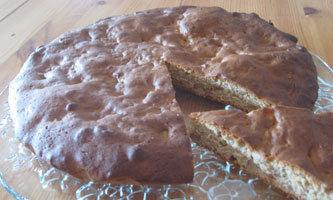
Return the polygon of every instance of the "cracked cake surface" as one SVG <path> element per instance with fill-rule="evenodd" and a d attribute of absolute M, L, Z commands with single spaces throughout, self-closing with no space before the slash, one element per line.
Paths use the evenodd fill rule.
<path fill-rule="evenodd" d="M 311 58 L 305 49 L 296 46 L 297 38 L 280 31 L 254 14 L 230 13 L 220 8 L 186 7 L 188 6 L 149 10 L 129 15 L 113 16 L 76 30 L 65 33 L 46 45 L 39 47 L 32 53 L 15 79 L 10 83 L 9 92 L 10 112 L 14 122 L 16 135 L 22 143 L 48 163 L 77 177 L 102 182 L 176 183 L 191 182 L 193 174 L 192 158 L 189 139 L 181 112 L 176 100 L 171 78 L 176 86 L 189 90 L 191 88 L 178 83 L 173 73 L 169 76 L 170 66 L 178 67 L 205 80 L 224 81 L 239 88 L 259 102 L 260 106 L 268 106 L 278 104 L 312 108 L 317 96 L 316 70 Z M 202 94 L 218 101 L 224 101 Z M 194 83 L 193 88 L 198 88 Z"/>

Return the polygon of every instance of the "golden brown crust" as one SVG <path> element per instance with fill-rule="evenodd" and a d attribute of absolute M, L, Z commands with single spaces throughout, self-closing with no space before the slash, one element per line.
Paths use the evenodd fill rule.
<path fill-rule="evenodd" d="M 265 175 L 262 171 L 258 169 L 259 167 L 249 160 L 245 162 L 239 162 L 240 158 L 234 155 L 240 153 L 236 149 L 232 149 L 232 147 L 225 147 L 227 146 L 226 142 L 221 139 L 215 132 L 211 132 L 211 130 L 207 130 L 207 127 L 205 127 L 208 123 L 204 121 L 200 120 L 200 118 L 193 115 L 189 118 L 189 133 L 190 131 L 192 141 L 195 142 L 202 147 L 206 148 L 211 151 L 215 153 L 219 156 L 224 160 L 227 161 L 237 167 L 241 168 L 245 172 L 254 176 L 258 177 L 263 182 L 274 187 L 280 192 L 286 195 L 286 197 L 296 198 L 298 197 L 294 194 L 289 193 L 283 190 L 279 186 L 279 184 L 275 185 L 270 176 Z"/>
<path fill-rule="evenodd" d="M 102 46 L 97 52 L 99 56 L 103 53 L 106 57 L 84 57 L 76 60 L 75 65 L 61 66 L 51 70 L 46 63 L 54 61 L 54 56 L 67 58 L 74 54 L 47 53 L 54 45 L 37 50 L 26 63 L 22 73 L 11 83 L 9 100 L 11 109 L 11 115 L 14 121 L 16 136 L 39 156 L 53 166 L 69 173 L 76 177 L 101 182 L 120 181 L 156 184 L 167 183 L 178 183 L 191 182 L 193 174 L 192 159 L 190 141 L 187 135 L 182 114 L 174 97 L 175 93 L 165 67 L 149 63 L 138 66 L 129 65 L 120 67 L 109 62 L 108 54 L 111 59 L 114 55 L 105 53 Z M 67 74 L 74 73 L 76 69 L 82 71 L 77 74 L 79 81 L 72 82 Z M 35 61 L 44 60 L 40 64 Z M 84 47 L 89 48 L 89 44 Z M 145 53 L 141 49 L 140 53 Z M 113 58 L 112 62 L 117 62 Z"/>
<path fill-rule="evenodd" d="M 311 108 L 317 96 L 316 72 L 310 56 L 307 52 L 296 47 L 296 38 L 281 32 L 254 14 L 229 13 L 220 8 L 177 7 L 176 8 L 156 9 L 128 15 L 110 17 L 80 29 L 63 34 L 49 44 L 39 48 L 30 56 L 19 74 L 10 85 L 9 103 L 16 133 L 20 140 L 37 154 L 52 165 L 78 177 L 98 181 L 106 181 L 130 178 L 139 182 L 157 182 L 164 183 L 189 182 L 192 176 L 190 144 L 179 108 L 174 98 L 174 92 L 166 67 L 161 60 L 188 67 L 205 77 L 214 77 L 234 83 L 238 86 L 250 90 L 262 100 L 278 104 L 291 105 Z"/>
<path fill-rule="evenodd" d="M 161 55 L 161 45 L 138 42 L 119 42 L 121 37 L 112 37 L 118 32 L 107 29 L 118 29 L 149 16 L 148 12 L 139 17 L 129 16 L 116 17 L 108 19 L 72 32 L 66 33 L 47 45 L 39 48 L 29 57 L 20 73 L 10 85 L 9 103 L 17 137 L 36 154 L 53 166 L 80 178 L 101 182 L 121 182 L 125 181 L 154 184 L 179 183 L 191 182 L 193 175 L 192 158 L 190 140 L 186 133 L 186 129 L 181 111 L 175 99 L 175 93 L 166 67 L 159 61 L 159 57 L 150 56 L 152 52 Z M 121 31 L 120 33 L 126 36 L 127 32 Z M 124 23 L 132 18 L 132 22 Z"/>
<path fill-rule="evenodd" d="M 318 89 L 316 68 L 309 53 L 303 48 L 296 45 L 297 39 L 291 35 L 281 32 L 271 25 L 254 14 L 234 13 L 229 13 L 219 8 L 194 8 L 187 9 L 177 22 L 180 32 L 185 37 L 181 47 L 187 50 L 186 52 L 178 49 L 174 51 L 168 51 L 164 53 L 164 57 L 169 63 L 182 66 L 191 70 L 205 77 L 213 77 L 223 82 L 226 81 L 238 87 L 253 93 L 259 101 L 266 105 L 283 105 L 299 107 L 304 107 L 312 109 L 317 97 L 317 93 Z M 212 97 L 217 100 L 219 97 Z"/>
<path fill-rule="evenodd" d="M 268 159 L 277 159 L 290 166 L 300 169 L 305 173 L 316 178 L 319 184 L 326 184 L 329 188 L 333 189 L 333 146 L 332 148 L 333 136 L 332 132 L 333 124 L 333 113 L 326 113 L 314 115 L 311 111 L 307 109 L 279 106 L 272 108 L 266 108 L 253 111 L 248 114 L 237 110 L 223 110 L 200 113 L 192 113 L 191 118 L 219 127 L 227 133 L 247 143 L 253 152 L 257 152 Z"/>

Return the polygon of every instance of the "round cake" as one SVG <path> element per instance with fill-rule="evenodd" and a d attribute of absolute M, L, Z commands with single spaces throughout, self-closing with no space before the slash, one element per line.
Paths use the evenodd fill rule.
<path fill-rule="evenodd" d="M 55 167 L 79 178 L 102 182 L 131 183 L 183 183 L 192 181 L 193 174 L 192 157 L 189 138 L 181 111 L 176 101 L 172 81 L 175 86 L 216 101 L 231 104 L 246 111 L 262 107 L 277 105 L 285 105 L 312 109 L 317 96 L 318 87 L 316 70 L 310 54 L 303 48 L 296 45 L 297 39 L 293 36 L 282 32 L 255 14 L 229 13 L 221 8 L 187 7 L 179 7 L 150 10 L 128 15 L 110 17 L 76 30 L 65 33 L 46 45 L 39 47 L 32 53 L 15 79 L 10 83 L 9 92 L 10 113 L 14 123 L 16 135 L 20 141 L 43 160 Z"/>

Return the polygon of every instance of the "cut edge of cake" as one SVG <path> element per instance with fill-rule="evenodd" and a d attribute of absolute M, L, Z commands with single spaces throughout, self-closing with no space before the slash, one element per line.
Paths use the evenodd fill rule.
<path fill-rule="evenodd" d="M 274 104 L 268 101 L 263 99 L 259 99 L 254 93 L 236 83 L 229 80 L 216 77 L 209 77 L 187 67 L 168 62 L 166 62 L 167 67 L 171 75 L 173 84 L 178 88 L 184 90 L 188 91 L 202 97 L 207 98 L 211 100 L 219 102 L 226 105 L 231 105 L 247 112 L 261 108 L 274 106 Z"/>
<path fill-rule="evenodd" d="M 276 188 L 290 197 L 305 199 L 333 199 L 333 187 L 327 184 L 318 179 L 310 173 L 290 163 L 281 161 L 271 157 L 267 157 L 261 153 L 255 150 L 247 143 L 242 139 L 233 134 L 230 130 L 227 130 L 215 123 L 200 119 L 200 113 L 190 113 L 188 120 L 188 127 L 191 139 L 199 145 L 204 147 L 216 153 L 224 159 L 232 163 L 237 165 L 245 171 L 258 177 L 264 182 Z"/>

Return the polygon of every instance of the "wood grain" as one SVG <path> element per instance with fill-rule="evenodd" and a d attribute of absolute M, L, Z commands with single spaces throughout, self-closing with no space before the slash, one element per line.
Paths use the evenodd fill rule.
<path fill-rule="evenodd" d="M 322 58 L 331 66 L 333 66 L 333 0 L 250 0 L 162 0 L 55 0 L 0 0 L 0 91 L 5 88 L 9 81 L 13 79 L 31 52 L 40 45 L 47 44 L 62 33 L 70 30 L 90 24 L 97 20 L 113 15 L 119 15 L 159 7 L 168 7 L 182 5 L 211 6 L 217 6 L 222 7 L 230 11 L 245 12 L 253 12 L 257 13 L 264 19 L 273 21 L 274 25 L 283 31 L 293 34 L 299 39 L 299 43 Z M 180 103 L 182 107 L 185 111 L 191 108 L 195 111 L 219 108 L 224 107 L 219 104 L 212 103 L 183 92 L 177 91 L 177 98 L 184 99 L 190 99 L 185 103 Z M 1 160 L 4 156 L 7 143 L 0 139 L 0 158 Z M 0 199 L 9 199 L 11 198 L 3 188 L 0 188 Z M 38 185 L 30 192 L 37 193 L 42 189 L 36 180 L 31 180 L 32 185 L 36 184 Z M 194 107 L 199 102 L 206 102 L 202 104 L 210 106 Z M 52 197 L 47 197 L 43 196 L 44 200 Z M 62 196 L 61 198 L 70 198 Z"/>
<path fill-rule="evenodd" d="M 15 199 L 2 187 L 0 187 L 0 199 L 3 200 L 8 200 Z"/>
<path fill-rule="evenodd" d="M 25 4 L 28 0 L 1 0 L 0 3 L 0 22 L 4 21 L 4 20 L 18 9 Z"/>

